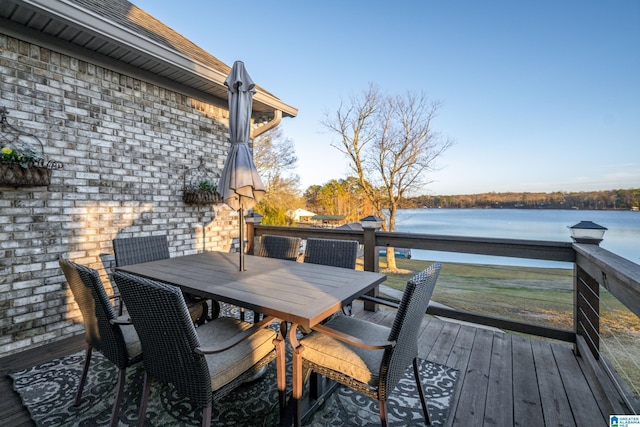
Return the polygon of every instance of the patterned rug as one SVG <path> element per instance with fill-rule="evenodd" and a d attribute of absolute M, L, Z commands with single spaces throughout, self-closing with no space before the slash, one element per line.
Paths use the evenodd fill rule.
<path fill-rule="evenodd" d="M 51 361 L 10 375 L 14 382 L 14 389 L 18 392 L 36 424 L 40 426 L 85 426 L 108 425 L 115 388 L 117 369 L 98 352 L 94 352 L 81 404 L 77 408 L 72 405 L 81 374 L 84 358 L 84 351 L 75 354 Z M 242 385 L 213 406 L 213 426 L 278 426 L 277 394 L 274 362 L 268 366 L 267 372 L 260 379 Z M 305 425 L 314 427 L 337 426 L 379 426 L 378 404 L 369 398 L 343 387 L 339 387 Z M 201 417 L 199 408 L 194 412 L 188 400 L 178 397 L 172 387 L 160 385 L 154 382 L 148 408 L 146 426 L 168 426 L 199 425 Z M 426 361 L 421 361 L 421 371 L 424 380 L 433 425 L 442 425 L 446 419 L 458 374 L 457 370 Z M 413 377 L 412 369 L 408 369 L 404 378 L 395 390 L 388 402 L 389 419 L 392 426 L 422 425 L 423 416 Z M 137 411 L 142 386 L 143 370 L 141 363 L 128 370 L 124 401 L 119 422 L 120 426 L 136 425 Z"/>

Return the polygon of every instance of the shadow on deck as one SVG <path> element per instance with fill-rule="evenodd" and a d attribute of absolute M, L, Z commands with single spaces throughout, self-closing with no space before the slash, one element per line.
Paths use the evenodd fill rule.
<path fill-rule="evenodd" d="M 426 315 L 419 340 L 419 357 L 457 369 L 460 375 L 448 422 L 452 426 L 494 425 L 499 426 L 531 425 L 540 426 L 569 426 L 608 425 L 608 411 L 596 378 L 591 377 L 581 358 L 576 358 L 571 345 L 506 333 L 501 331 L 441 320 Z M 84 348 L 84 335 L 29 350 L 0 359 L 0 395 L 4 396 L 0 403 L 0 425 L 34 426 L 13 387 L 7 373 L 26 368 Z M 384 308 L 376 312 L 363 312 L 361 302 L 355 302 L 353 315 L 390 326 L 396 311 Z"/>

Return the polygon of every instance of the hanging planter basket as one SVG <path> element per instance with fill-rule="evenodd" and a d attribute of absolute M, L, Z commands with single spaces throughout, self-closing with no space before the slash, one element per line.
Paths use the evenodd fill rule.
<path fill-rule="evenodd" d="M 26 187 L 49 186 L 52 170 L 64 167 L 61 162 L 51 160 L 46 162 L 44 155 L 42 142 L 34 135 L 16 128 L 9 124 L 6 117 L 8 113 L 6 107 L 0 107 L 0 187 L 10 186 L 15 187 Z"/>
<path fill-rule="evenodd" d="M 50 183 L 52 169 L 46 166 L 40 166 L 32 165 L 28 167 L 23 167 L 19 164 L 13 163 L 0 163 L 0 186 L 27 187 L 44 186 L 48 186 Z"/>
<path fill-rule="evenodd" d="M 213 190 L 207 190 L 191 189 L 185 188 L 183 195 L 183 200 L 185 204 L 198 205 L 209 205 L 221 202 L 221 198 L 217 191 Z"/>
<path fill-rule="evenodd" d="M 219 178 L 211 171 L 206 168 L 204 164 L 204 159 L 200 157 L 200 162 L 197 167 L 186 170 L 184 174 L 183 200 L 185 204 L 194 205 L 210 205 L 222 202 L 221 197 L 217 190 L 217 182 Z"/>

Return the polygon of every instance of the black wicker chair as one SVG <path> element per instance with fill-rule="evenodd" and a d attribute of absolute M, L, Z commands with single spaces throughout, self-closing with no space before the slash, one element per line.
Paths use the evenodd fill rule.
<path fill-rule="evenodd" d="M 256 255 L 265 257 L 295 261 L 297 260 L 300 253 L 301 242 L 301 238 L 272 235 L 263 235 L 260 240 L 260 242 L 257 246 L 257 251 Z"/>
<path fill-rule="evenodd" d="M 307 240 L 304 258 L 304 263 L 309 263 L 326 265 L 351 269 L 355 269 L 358 249 L 358 242 L 350 240 L 341 240 L 323 239 L 309 238 Z"/>
<path fill-rule="evenodd" d="M 170 257 L 167 235 L 156 235 L 154 236 L 144 236 L 125 238 L 117 238 L 112 241 L 114 251 L 116 266 L 124 266 L 166 259 Z M 185 298 L 191 314 L 197 324 L 202 325 L 207 321 L 218 316 L 220 309 L 219 304 L 215 301 L 212 302 L 212 314 L 209 318 L 207 301 L 194 295 L 186 294 Z"/>
<path fill-rule="evenodd" d="M 338 240 L 309 238 L 307 240 L 304 257 L 304 262 L 309 263 L 326 265 L 351 269 L 355 269 L 357 258 L 359 245 L 357 241 L 347 240 Z M 344 315 L 351 315 L 352 309 L 352 304 L 348 303 L 342 308 Z"/>
<path fill-rule="evenodd" d="M 196 329 L 191 321 L 182 293 L 177 287 L 126 273 L 116 271 L 114 277 L 142 343 L 145 374 L 138 419 L 139 427 L 144 424 L 151 379 L 172 384 L 178 392 L 190 399 L 195 406 L 203 408 L 202 426 L 210 426 L 213 403 L 259 371 L 278 356 L 284 362 L 284 342 L 273 329 L 266 327 L 277 319 L 270 317 L 255 325 L 228 317 L 220 317 Z M 276 363 L 278 383 L 284 385 L 285 381 L 284 363 Z M 284 407 L 284 387 L 279 397 L 281 414 Z"/>
<path fill-rule="evenodd" d="M 117 266 L 123 266 L 171 258 L 170 257 L 167 235 L 156 235 L 154 236 L 144 236 L 125 238 L 117 238 L 112 241 L 114 250 L 115 261 Z"/>
<path fill-rule="evenodd" d="M 113 296 L 110 298 L 114 299 L 117 305 L 118 315 L 122 315 L 124 307 L 121 298 L 119 298 L 119 293 L 115 284 L 113 280 L 113 273 L 115 270 L 116 263 L 115 262 L 115 257 L 113 254 L 105 253 L 100 253 L 99 257 L 107 275 L 111 286 L 113 291 Z"/>
<path fill-rule="evenodd" d="M 75 407 L 80 404 L 93 349 L 100 351 L 103 355 L 118 367 L 119 372 L 114 403 L 112 408 L 111 425 L 117 426 L 126 377 L 126 368 L 142 360 L 142 348 L 134 326 L 123 321 L 118 324 L 111 323 L 117 316 L 114 308 L 110 302 L 97 271 L 62 258 L 60 258 L 59 263 L 82 314 L 85 327 L 86 353 L 83 371 L 74 402 Z"/>
<path fill-rule="evenodd" d="M 391 328 L 356 318 L 344 316 L 336 316 L 325 324 L 314 326 L 313 332 L 298 340 L 293 337 L 293 397 L 298 403 L 296 410 L 296 426 L 300 425 L 300 405 L 305 378 L 313 371 L 377 400 L 380 408 L 380 416 L 382 427 L 387 425 L 386 401 L 410 364 L 412 363 L 426 423 L 431 424 L 424 390 L 419 374 L 417 357 L 418 353 L 417 340 L 420 326 L 423 319 L 436 283 L 441 267 L 438 262 L 431 266 L 408 281 L 393 324 Z"/>

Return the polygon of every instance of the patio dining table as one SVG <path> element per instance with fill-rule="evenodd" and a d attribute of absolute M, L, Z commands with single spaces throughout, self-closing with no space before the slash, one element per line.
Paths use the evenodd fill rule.
<path fill-rule="evenodd" d="M 174 285 L 189 293 L 239 306 L 269 316 L 275 316 L 283 322 L 290 322 L 292 332 L 299 326 L 310 328 L 318 324 L 340 310 L 342 306 L 352 301 L 386 280 L 384 274 L 328 266 L 247 255 L 245 259 L 245 271 L 239 271 L 237 255 L 220 252 L 205 252 L 156 261 L 119 267 L 118 270 Z M 288 426 L 290 413 L 288 409 L 287 416 L 283 416 L 283 424 Z M 279 391 L 286 391 L 286 384 L 278 384 Z M 284 354 L 277 363 L 284 365 Z M 287 333 L 281 329 L 280 339 Z M 313 390 L 314 397 L 322 390 Z"/>

